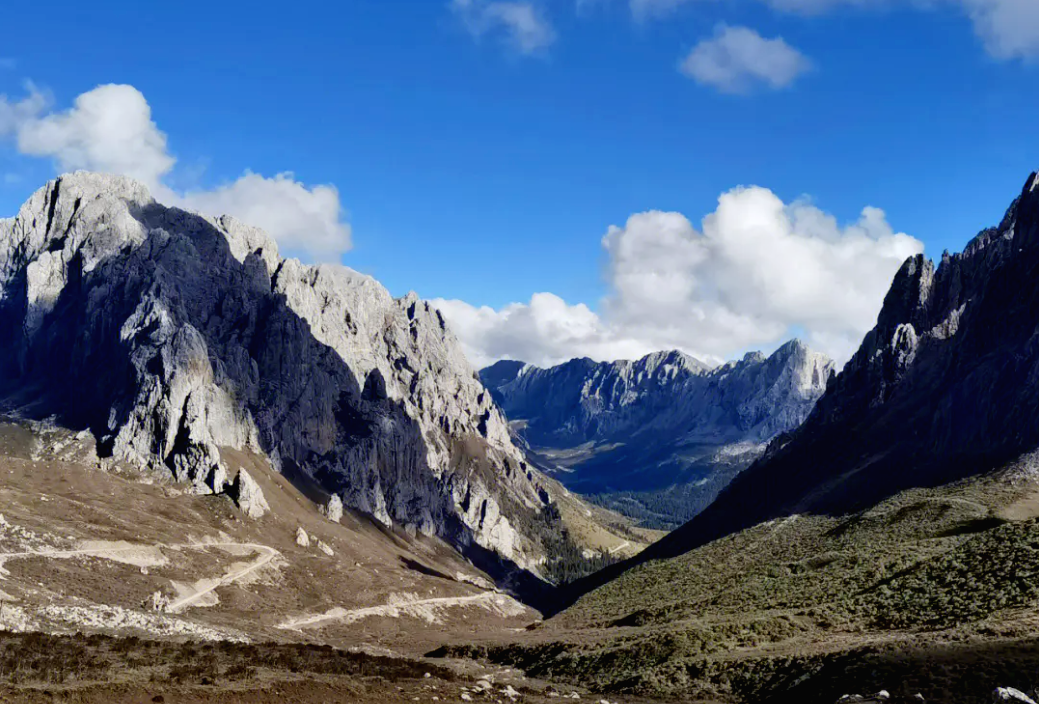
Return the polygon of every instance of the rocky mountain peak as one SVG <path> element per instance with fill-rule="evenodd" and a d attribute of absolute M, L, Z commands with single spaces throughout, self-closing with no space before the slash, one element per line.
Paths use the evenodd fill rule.
<path fill-rule="evenodd" d="M 55 417 L 70 427 L 90 429 L 101 455 L 183 482 L 197 492 L 231 493 L 246 503 L 250 516 L 264 512 L 258 486 L 226 461 L 226 447 L 261 455 L 289 476 L 304 476 L 344 504 L 369 513 L 382 522 L 490 550 L 521 565 L 534 565 L 543 555 L 539 535 L 531 531 L 548 497 L 510 439 L 506 422 L 476 376 L 438 311 L 412 294 L 396 300 L 372 278 L 336 265 L 311 266 L 281 257 L 271 237 L 228 216 L 211 218 L 160 205 L 144 186 L 128 178 L 78 172 L 58 178 L 35 193 L 13 219 L 0 220 L 0 410 L 28 417 Z"/>

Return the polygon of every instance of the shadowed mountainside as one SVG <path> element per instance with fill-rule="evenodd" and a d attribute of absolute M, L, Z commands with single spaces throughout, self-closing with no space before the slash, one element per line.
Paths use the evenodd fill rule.
<path fill-rule="evenodd" d="M 907 260 L 896 275 L 874 329 L 867 334 L 857 353 L 830 385 L 803 426 L 773 441 L 764 457 L 742 473 L 707 510 L 631 561 L 605 570 L 573 586 L 565 604 L 642 562 L 677 556 L 729 534 L 775 518 L 806 513 L 841 515 L 867 507 L 910 487 L 932 487 L 995 469 L 1039 446 L 1039 334 L 1039 287 L 1034 285 L 1039 275 L 1039 177 L 1033 173 L 999 225 L 979 233 L 959 255 L 944 254 L 939 266 L 919 255 Z"/>

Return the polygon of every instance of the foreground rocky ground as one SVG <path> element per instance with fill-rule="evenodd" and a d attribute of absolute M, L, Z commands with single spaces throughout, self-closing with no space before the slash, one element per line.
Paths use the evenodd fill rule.
<path fill-rule="evenodd" d="M 144 702 L 256 702 L 301 703 L 352 702 L 511 702 L 586 701 L 635 702 L 644 700 L 603 698 L 572 687 L 557 688 L 506 668 L 482 668 L 469 663 L 440 664 L 314 645 L 265 643 L 256 644 L 176 642 L 97 636 L 54 636 L 35 634 L 0 634 L 0 702 L 72 702 L 116 704 Z"/>

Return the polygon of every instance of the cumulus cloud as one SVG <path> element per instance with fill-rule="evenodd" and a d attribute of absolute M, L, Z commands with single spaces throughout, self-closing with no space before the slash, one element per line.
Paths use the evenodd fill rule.
<path fill-rule="evenodd" d="M 914 6 L 925 10 L 946 7 L 958 7 L 968 15 L 972 21 L 976 32 L 990 54 L 1002 59 L 1039 57 L 1039 3 L 1034 0 L 764 0 L 776 10 L 806 14 L 816 14 L 840 6 L 888 8 L 902 6 Z"/>
<path fill-rule="evenodd" d="M 476 365 L 502 358 L 515 358 L 539 364 L 553 364 L 578 355 L 602 359 L 632 358 L 653 350 L 679 348 L 707 361 L 719 361 L 753 348 L 773 348 L 794 333 L 804 336 L 810 344 L 843 362 L 856 349 L 864 333 L 872 327 L 894 273 L 906 258 L 922 251 L 922 243 L 906 234 L 894 232 L 880 209 L 865 208 L 856 222 L 843 227 L 831 216 L 804 200 L 786 204 L 766 188 L 736 188 L 721 196 L 716 210 L 703 219 L 700 231 L 681 213 L 652 211 L 632 215 L 624 225 L 611 227 L 601 241 L 608 257 L 607 282 L 609 289 L 598 314 L 583 304 L 569 305 L 552 294 L 536 294 L 529 303 L 515 303 L 498 310 L 470 306 L 461 301 L 436 301 Z"/>
<path fill-rule="evenodd" d="M 337 189 L 329 185 L 308 186 L 296 180 L 287 172 L 269 178 L 248 171 L 236 181 L 211 190 L 176 191 L 165 183 L 177 160 L 169 151 L 166 137 L 153 120 L 150 105 L 140 91 L 130 85 L 102 85 L 78 96 L 67 111 L 51 111 L 50 98 L 29 84 L 26 98 L 15 101 L 0 95 L 0 137 L 12 139 L 21 154 L 52 159 L 60 172 L 82 169 L 127 175 L 146 183 L 160 201 L 214 215 L 229 214 L 268 231 L 286 253 L 334 261 L 351 247 L 350 227 L 345 223 Z"/>
<path fill-rule="evenodd" d="M 773 89 L 779 89 L 791 85 L 797 77 L 810 69 L 812 63 L 796 49 L 787 44 L 782 38 L 766 39 L 753 30 L 745 27 L 733 27 L 722 25 L 717 30 L 713 38 L 704 40 L 695 47 L 679 65 L 681 72 L 699 83 L 712 86 L 724 92 L 737 93 L 747 92 L 760 84 Z"/>
<path fill-rule="evenodd" d="M 256 224 L 277 235 L 278 242 L 290 249 L 302 247 L 318 259 L 335 260 L 348 248 L 351 238 L 351 229 L 342 219 L 343 214 L 338 190 L 329 184 L 308 187 L 294 179 L 293 174 L 286 171 L 270 179 L 251 172 L 247 172 L 235 181 L 212 190 L 190 191 L 177 199 L 182 207 L 206 213 L 228 213 L 247 223 Z"/>
<path fill-rule="evenodd" d="M 556 38 L 555 30 L 539 9 L 530 2 L 522 2 L 495 0 L 452 0 L 450 7 L 452 11 L 462 22 L 467 31 L 477 40 L 487 35 L 499 35 L 509 47 L 521 54 L 528 55 L 540 52 L 552 44 Z"/>
<path fill-rule="evenodd" d="M 978 34 L 984 42 L 989 52 L 998 58 L 1034 57 L 1039 56 L 1039 3 L 1034 0 L 962 0 L 971 16 Z"/>
<path fill-rule="evenodd" d="M 20 100 L 14 101 L 4 94 L 0 94 L 0 138 L 7 138 L 18 133 L 20 126 L 33 119 L 48 106 L 49 98 L 32 84 L 28 83 L 26 87 L 27 95 Z"/>
<path fill-rule="evenodd" d="M 26 155 L 52 157 L 62 171 L 89 169 L 122 174 L 138 179 L 150 185 L 156 185 L 172 168 L 176 160 L 168 154 L 166 135 L 160 131 L 152 120 L 150 106 L 139 91 L 129 85 L 103 85 L 77 97 L 72 108 L 64 112 L 35 116 L 20 123 L 17 130 L 17 144 L 19 151 Z"/>
<path fill-rule="evenodd" d="M 582 355 L 598 359 L 638 358 L 655 350 L 647 341 L 627 337 L 610 326 L 584 304 L 569 305 L 562 298 L 550 293 L 538 293 L 533 295 L 529 303 L 515 303 L 498 310 L 487 307 L 475 307 L 461 300 L 434 299 L 432 303 L 442 312 L 462 344 L 471 363 L 481 367 L 503 358 L 519 359 L 543 365 L 553 365 Z"/>

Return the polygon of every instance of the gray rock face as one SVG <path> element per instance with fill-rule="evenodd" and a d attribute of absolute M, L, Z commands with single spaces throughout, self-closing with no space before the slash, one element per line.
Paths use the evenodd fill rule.
<path fill-rule="evenodd" d="M 375 280 L 339 266 L 309 266 L 281 258 L 268 235 L 228 217 L 208 218 L 156 204 L 143 186 L 125 178 L 79 173 L 58 178 L 32 196 L 14 219 L 0 220 L 0 409 L 59 420 L 94 432 L 101 454 L 167 474 L 201 492 L 227 492 L 252 516 L 268 510 L 258 485 L 245 473 L 231 477 L 221 457 L 222 446 L 262 453 L 284 474 L 307 474 L 343 504 L 370 513 L 380 521 L 492 551 L 525 567 L 542 557 L 540 539 L 530 526 L 539 522 L 546 496 L 510 438 L 505 421 L 469 365 L 439 313 L 413 294 L 396 300 Z"/>
<path fill-rule="evenodd" d="M 680 351 L 660 352 L 633 362 L 598 363 L 580 358 L 546 370 L 507 360 L 482 370 L 481 377 L 509 419 L 516 422 L 520 435 L 541 458 L 543 468 L 564 467 L 558 477 L 571 489 L 585 493 L 646 492 L 681 485 L 692 488 L 673 494 L 680 500 L 687 518 L 711 501 L 736 473 L 759 456 L 770 439 L 799 425 L 810 412 L 834 370 L 833 362 L 795 339 L 767 357 L 759 353 L 747 354 L 743 359 L 713 368 Z M 631 510 L 632 496 L 610 505 L 619 510 Z"/>

